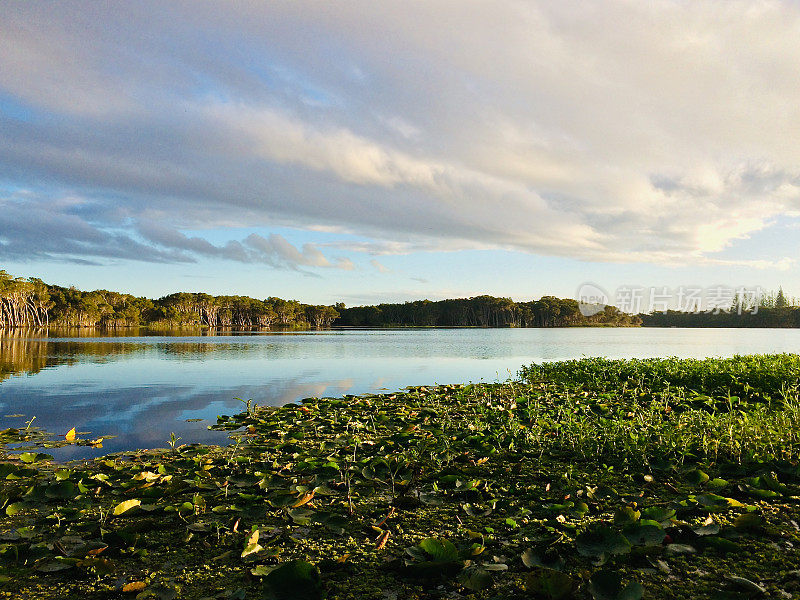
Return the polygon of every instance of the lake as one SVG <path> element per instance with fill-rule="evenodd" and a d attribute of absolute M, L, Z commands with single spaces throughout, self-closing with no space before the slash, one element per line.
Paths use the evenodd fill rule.
<path fill-rule="evenodd" d="M 800 352 L 800 330 L 756 329 L 567 328 L 563 329 L 429 329 L 341 330 L 282 333 L 266 332 L 201 335 L 107 335 L 48 332 L 0 331 L 0 428 L 24 426 L 34 416 L 36 425 L 61 435 L 75 425 L 81 437 L 115 435 L 101 450 L 81 446 L 52 451 L 59 460 L 97 456 L 110 452 L 166 446 L 172 432 L 184 442 L 227 443 L 226 433 L 206 430 L 219 414 L 239 413 L 245 406 L 236 398 L 251 399 L 259 405 L 279 405 L 305 398 L 399 390 L 405 386 L 507 380 L 525 363 L 598 356 L 615 358 L 732 356 L 736 354 Z"/>

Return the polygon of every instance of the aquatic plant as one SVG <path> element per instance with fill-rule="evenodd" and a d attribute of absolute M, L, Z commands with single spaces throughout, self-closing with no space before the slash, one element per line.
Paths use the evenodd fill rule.
<path fill-rule="evenodd" d="M 800 590 L 795 571 L 800 563 L 800 440 L 798 436 L 800 357 L 782 355 L 701 361 L 607 361 L 595 359 L 525 367 L 516 382 L 409 388 L 401 393 L 311 399 L 277 408 L 245 403 L 243 413 L 219 417 L 214 428 L 231 432 L 231 446 L 175 445 L 173 449 L 112 455 L 84 464 L 58 465 L 36 445 L 84 443 L 78 431 L 73 441 L 49 439 L 42 431 L 0 431 L 7 448 L 0 468 L 3 518 L 0 530 L 1 591 L 20 590 L 31 598 L 98 593 L 135 593 L 138 598 L 387 598 L 436 598 L 469 595 L 476 598 L 594 598 L 601 599 L 746 597 L 755 594 L 789 597 Z M 7 446 L 28 443 L 24 451 Z"/>

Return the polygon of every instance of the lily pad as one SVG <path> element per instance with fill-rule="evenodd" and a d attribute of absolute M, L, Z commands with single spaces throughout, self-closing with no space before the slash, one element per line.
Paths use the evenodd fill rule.
<path fill-rule="evenodd" d="M 688 483 L 695 485 L 700 485 L 708 482 L 710 478 L 708 474 L 698 469 L 687 472 L 685 478 Z"/>
<path fill-rule="evenodd" d="M 113 516 L 118 516 L 123 514 L 127 512 L 132 509 L 141 505 L 141 500 L 137 499 L 131 499 L 122 502 L 115 507 L 112 512 Z"/>
<path fill-rule="evenodd" d="M 608 555 L 628 554 L 631 550 L 631 545 L 625 536 L 607 526 L 601 526 L 585 531 L 576 538 L 576 543 L 578 551 L 582 556 L 597 557 Z"/>
<path fill-rule="evenodd" d="M 552 570 L 562 570 L 564 566 L 564 561 L 558 553 L 551 548 L 541 550 L 527 549 L 522 553 L 521 558 L 524 565 L 529 568 L 539 567 Z"/>
<path fill-rule="evenodd" d="M 643 587 L 637 582 L 629 582 L 623 586 L 622 575 L 616 571 L 602 570 L 593 574 L 589 583 L 589 590 L 595 600 L 641 600 L 643 593 Z"/>
<path fill-rule="evenodd" d="M 614 515 L 614 524 L 627 524 L 636 522 L 641 516 L 641 512 L 629 506 L 625 506 L 616 511 Z"/>
<path fill-rule="evenodd" d="M 734 522 L 734 528 L 745 531 L 754 531 L 761 528 L 763 521 L 762 517 L 760 515 L 753 513 L 743 513 L 736 518 Z"/>
<path fill-rule="evenodd" d="M 656 546 L 661 544 L 666 537 L 666 533 L 659 525 L 654 522 L 646 523 L 633 523 L 625 527 L 622 532 L 624 536 L 632 545 L 639 546 Z"/>
<path fill-rule="evenodd" d="M 324 596 L 319 570 L 315 565 L 303 560 L 293 560 L 280 565 L 265 576 L 264 581 L 268 590 L 266 597 L 276 600 L 321 600 Z"/>
<path fill-rule="evenodd" d="M 541 569 L 531 573 L 526 577 L 526 590 L 538 596 L 550 600 L 562 600 L 571 597 L 575 584 L 572 577 L 564 573 L 547 569 Z"/>
<path fill-rule="evenodd" d="M 647 519 L 662 523 L 670 520 L 675 517 L 676 513 L 674 509 L 662 507 L 650 507 L 641 510 L 641 519 Z"/>

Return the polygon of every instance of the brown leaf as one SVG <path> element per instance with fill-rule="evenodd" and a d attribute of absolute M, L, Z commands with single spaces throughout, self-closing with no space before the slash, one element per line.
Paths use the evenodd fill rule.
<path fill-rule="evenodd" d="M 381 550 L 385 545 L 390 535 L 390 531 L 388 530 L 379 536 L 379 537 L 376 544 L 376 550 Z"/>
<path fill-rule="evenodd" d="M 296 508 L 304 505 L 311 501 L 314 496 L 314 490 L 307 492 L 294 503 L 290 506 L 293 508 Z"/>
<path fill-rule="evenodd" d="M 138 592 L 144 590 L 146 586 L 146 583 L 141 581 L 132 582 L 127 584 L 123 586 L 122 591 L 125 592 Z"/>
<path fill-rule="evenodd" d="M 379 522 L 375 524 L 375 527 L 380 527 L 385 524 L 386 521 L 393 515 L 395 511 L 395 507 L 392 507 L 387 515 Z"/>

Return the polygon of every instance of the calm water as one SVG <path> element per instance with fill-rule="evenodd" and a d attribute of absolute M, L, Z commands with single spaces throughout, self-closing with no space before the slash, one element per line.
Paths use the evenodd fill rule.
<path fill-rule="evenodd" d="M 69 337 L 52 333 L 0 332 L 0 428 L 19 426 L 35 415 L 37 425 L 61 434 L 73 426 L 94 436 L 114 434 L 102 450 L 75 448 L 58 451 L 57 457 L 64 460 L 138 448 L 164 447 L 172 431 L 185 442 L 226 443 L 226 434 L 205 429 L 218 415 L 239 412 L 244 406 L 235 398 L 252 399 L 260 405 L 278 405 L 312 396 L 336 396 L 402 388 L 409 385 L 506 380 L 523 364 L 596 355 L 615 358 L 671 356 L 688 357 L 726 356 L 751 353 L 800 352 L 800 330 L 714 329 L 645 329 L 571 328 L 567 329 L 471 329 L 338 331 L 200 336 L 149 335 L 122 337 Z"/>

